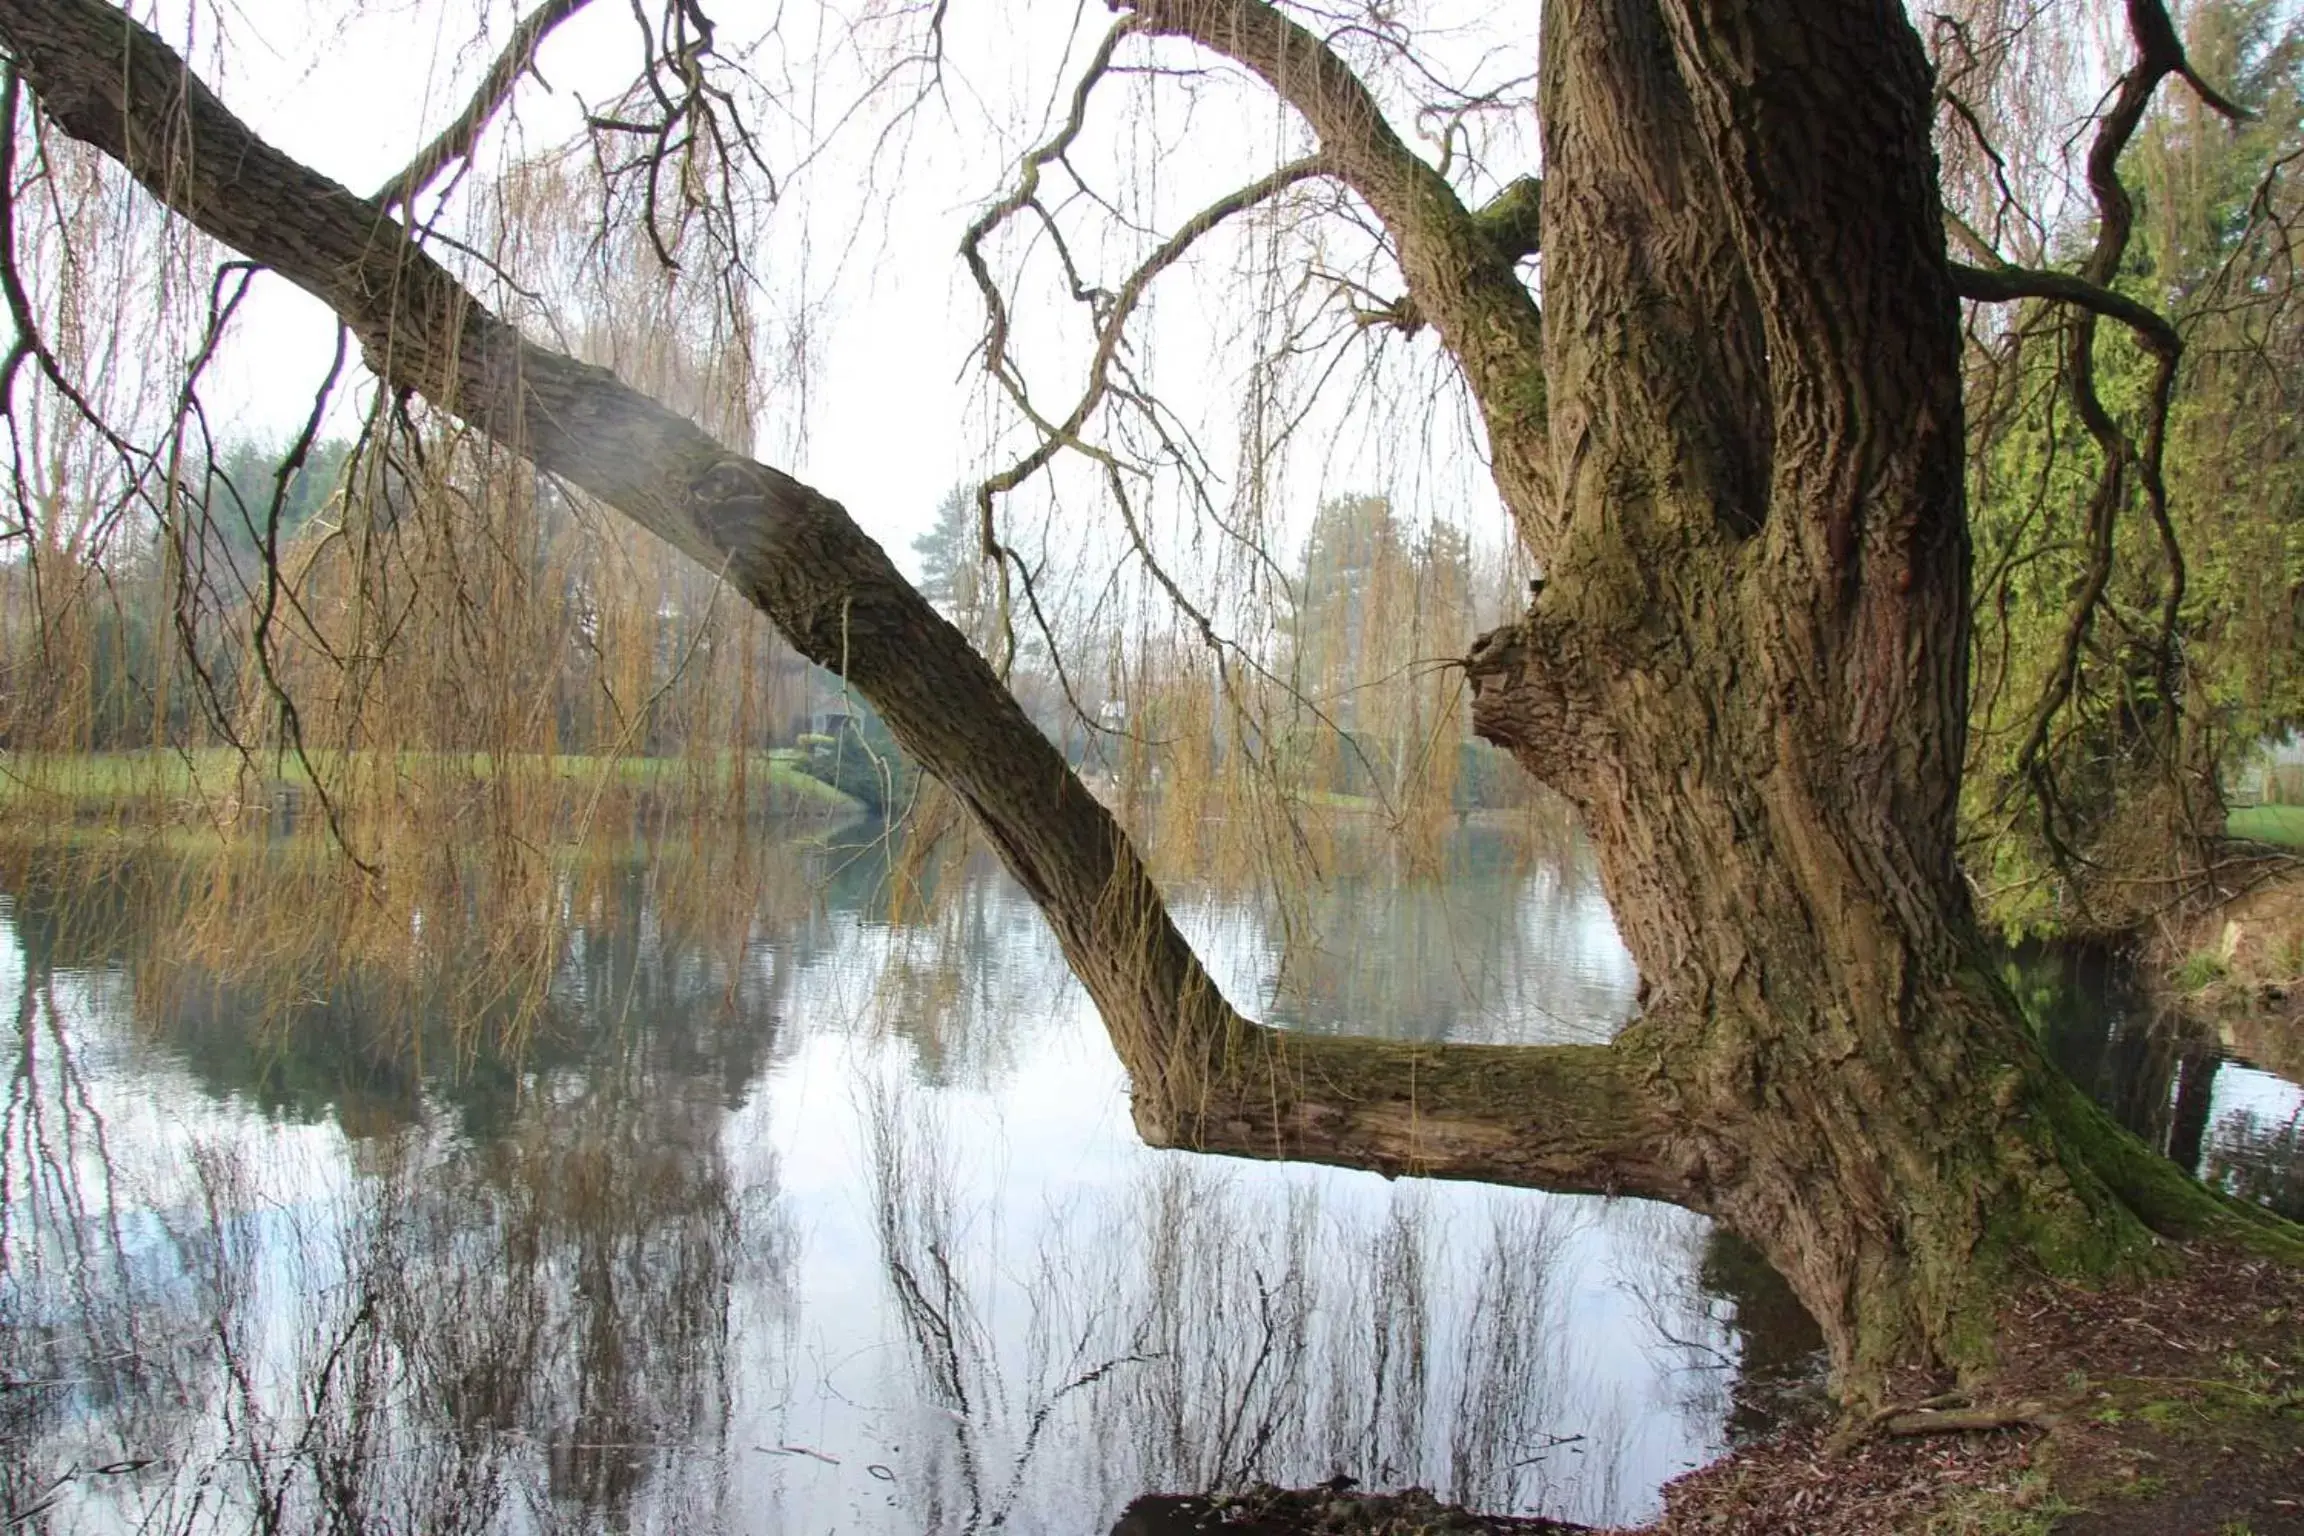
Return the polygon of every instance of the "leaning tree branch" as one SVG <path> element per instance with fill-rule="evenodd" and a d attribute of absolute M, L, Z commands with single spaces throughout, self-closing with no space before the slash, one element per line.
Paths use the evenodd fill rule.
<path fill-rule="evenodd" d="M 1711 1208 L 1714 1169 L 1697 1134 L 1671 1121 L 1645 1087 L 1635 1052 L 1612 1046 L 1515 1046 L 1433 1045 L 1286 1032 L 1251 1025 L 1233 1067 L 1192 1102 L 1155 1117 L 1139 1098 L 1135 1121 L 1147 1142 L 1247 1157 L 1308 1161 L 1371 1169 L 1385 1174 L 1464 1179 L 1566 1192 L 1645 1195 L 1703 1212 Z"/>
<path fill-rule="evenodd" d="M 1182 37 L 1235 61 L 1261 78 L 1307 121 L 1338 176 L 1374 211 L 1386 229 L 1419 314 L 1433 326 L 1457 361 L 1489 421 L 1491 445 L 1540 443 L 1546 434 L 1539 308 L 1497 242 L 1441 174 L 1414 153 L 1390 126 L 1371 92 L 1329 45 L 1264 0 L 1121 0 L 1147 34 Z M 1518 478 L 1541 474 L 1540 465 L 1517 466 L 1500 451 L 1498 472 Z M 1531 477 L 1530 498 L 1541 493 Z"/>
<path fill-rule="evenodd" d="M 372 201 L 385 206 L 404 204 L 423 193 L 452 162 L 469 158 L 489 123 L 509 99 L 521 76 L 533 68 L 540 46 L 556 27 L 590 4 L 592 0 L 545 0 L 544 4 L 520 21 L 477 87 L 465 109 L 397 173 L 372 194 Z"/>
<path fill-rule="evenodd" d="M 1705 1203 L 1705 1155 L 1658 1102 L 1635 1046 L 1522 1048 L 1430 1047 L 1285 1035 L 1246 1022 L 1225 1001 L 1180 935 L 1127 837 L 954 626 L 931 607 L 837 503 L 775 469 L 730 453 L 698 427 L 599 369 L 528 341 L 471 295 L 384 210 L 261 141 L 161 40 L 105 0 L 0 0 L 0 39 L 46 114 L 66 132 L 114 158 L 152 194 L 203 231 L 277 271 L 333 308 L 389 387 L 419 394 L 715 569 L 810 659 L 837 670 L 877 707 L 897 739 L 966 803 L 1007 867 L 1044 913 L 1132 1076 L 1137 1124 L 1154 1143 Z"/>

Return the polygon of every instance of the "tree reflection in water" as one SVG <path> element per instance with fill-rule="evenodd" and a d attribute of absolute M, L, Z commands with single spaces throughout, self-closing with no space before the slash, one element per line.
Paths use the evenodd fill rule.
<path fill-rule="evenodd" d="M 0 914 L 0 984 L 13 1007 L 0 1159 L 0 1523 L 43 1532 L 775 1530 L 1080 1532 L 1100 1528 L 1136 1493 L 1350 1476 L 1372 1487 L 1420 1483 L 1480 1508 L 1592 1519 L 1639 1517 L 1663 1480 L 1771 1417 L 1770 1382 L 1800 1378 L 1814 1339 L 1774 1278 L 1692 1216 L 1658 1208 L 1147 1151 L 1127 1120 L 1126 1082 L 1036 913 L 992 872 L 955 865 L 920 870 L 892 916 L 884 862 L 759 844 L 700 874 L 656 857 L 572 856 L 543 886 L 523 875 L 527 929 L 551 935 L 550 963 L 515 1020 L 466 973 L 454 925 L 488 919 L 487 893 L 457 882 L 336 945 L 306 930 L 320 895 L 285 861 L 88 857 L 62 849 L 9 865 Z M 1446 893 L 1355 866 L 1287 922 L 1213 881 L 1183 905 L 1228 989 L 1302 1025 L 1507 1040 L 1516 1018 L 1564 1033 L 1603 1033 L 1630 1008 L 1633 982 L 1573 845 L 1507 858 L 1476 829 Z M 2052 1034 L 2078 1069 L 2089 1029 L 2163 1142 L 2195 1138 L 2212 1172 L 2257 1198 L 2291 1198 L 2298 1149 L 2287 1101 L 2233 1091 L 2261 1074 L 2127 1037 L 2106 1011 L 2068 1010 Z M 255 969 L 235 969 L 211 940 L 229 930 Z"/>
<path fill-rule="evenodd" d="M 51 1502 L 39 1529 L 466 1531 L 624 1526 L 645 1483 L 653 1520 L 683 1504 L 709 1511 L 729 1444 L 728 1302 L 739 1282 L 756 1296 L 781 1290 L 792 1247 L 767 1191 L 734 1189 L 717 1146 L 719 1109 L 703 1086 L 634 1069 L 612 1093 L 579 1087 L 533 1097 L 501 1138 L 484 1146 L 405 1129 L 317 1158 L 246 1127 L 194 1125 L 181 1140 L 113 1162 L 87 1148 L 50 1164 L 55 1185 L 72 1185 L 76 1224 L 55 1203 L 12 1198 L 7 1299 L 5 1502 L 13 1520 Z M 52 1120 L 64 1071 L 41 1082 L 20 1062 L 25 1121 Z"/>
<path fill-rule="evenodd" d="M 2304 1093 L 2297 1085 L 2304 1063 L 2289 1030 L 2244 1012 L 2224 1016 L 2215 1030 L 2161 1012 L 2117 958 L 2095 948 L 2027 952 L 2010 961 L 2008 976 L 2057 1064 L 2145 1141 L 2215 1186 L 2296 1219 L 2304 1218 Z"/>
<path fill-rule="evenodd" d="M 740 1285 L 756 1303 L 786 1295 L 794 1240 L 775 1203 L 772 1164 L 739 1185 L 722 1151 L 725 1092 L 714 1074 L 696 1071 L 696 1031 L 680 1027 L 710 979 L 670 977 L 662 949 L 603 923 L 571 950 L 569 981 L 602 980 L 619 1010 L 644 1002 L 651 1028 L 600 1032 L 581 1065 L 528 1077 L 472 1139 L 434 1104 L 380 1117 L 372 1083 L 346 1072 L 336 1115 L 296 1123 L 314 1105 L 215 1077 L 246 1061 L 287 1062 L 286 1080 L 310 1088 L 309 1056 L 349 1059 L 344 1040 L 307 1037 L 364 1011 L 356 981 L 289 1020 L 265 1019 L 245 990 L 216 980 L 169 989 L 165 1018 L 139 1009 L 140 930 L 84 890 L 52 906 L 11 903 L 18 1002 L 7 1115 L 0 1365 L 0 1509 L 11 1529 L 201 1531 L 598 1529 L 632 1522 L 645 1485 L 650 1519 L 714 1506 L 729 1433 L 729 1299 Z M 285 1027 L 286 1037 L 201 1053 L 238 1009 L 244 1031 Z M 186 1051 L 190 1074 L 139 1039 L 133 1024 Z"/>
<path fill-rule="evenodd" d="M 881 1080 L 866 1099 L 875 1228 L 886 1294 L 904 1326 L 909 1391 L 920 1407 L 907 1430 L 904 1496 L 932 1532 L 1012 1527 L 1070 1486 L 1105 1510 L 1148 1488 L 1209 1489 L 1345 1475 L 1371 1486 L 1423 1483 L 1480 1508 L 1605 1513 L 1621 1506 L 1628 1406 L 1583 1353 L 1556 1272 L 1601 1233 L 1602 1218 L 1537 1196 L 1307 1177 L 1272 1183 L 1248 1169 L 1179 1156 L 1149 1157 L 1096 1209 L 1061 1211 L 1041 1227 L 1021 1274 L 960 1191 L 963 1153 L 910 1082 Z M 1608 1247 L 1680 1237 L 1681 1214 L 1627 1203 L 1606 1218 Z M 1689 1326 L 1719 1359 L 1734 1341 L 1701 1317 Z"/>

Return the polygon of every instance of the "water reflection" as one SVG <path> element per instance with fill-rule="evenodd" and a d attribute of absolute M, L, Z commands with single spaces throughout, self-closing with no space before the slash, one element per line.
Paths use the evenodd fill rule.
<path fill-rule="evenodd" d="M 1594 1232 L 1565 1204 L 1505 1196 L 1450 1199 L 1427 1187 L 1335 1188 L 1319 1176 L 1267 1181 L 1233 1167 L 1171 1156 L 1149 1159 L 1106 1198 L 1053 1213 L 1018 1245 L 968 1238 L 950 1162 L 956 1148 L 882 1099 L 871 1111 L 873 1197 L 886 1291 L 905 1329 L 904 1375 L 885 1384 L 892 1398 L 906 1397 L 897 1485 L 927 1531 L 968 1531 L 1041 1522 L 1064 1508 L 1108 1512 L 1147 1487 L 1209 1489 L 1346 1474 L 1372 1486 L 1430 1482 L 1481 1508 L 1609 1511 L 1626 1506 L 1623 1478 L 1652 1443 L 1634 1446 L 1629 1404 L 1602 1345 L 1571 1326 L 1569 1284 L 1598 1248 L 1648 1235 L 1619 1220 Z M 1603 1293 L 1582 1300 L 1609 1315 L 1623 1346 L 1621 1301 Z"/>
<path fill-rule="evenodd" d="M 1395 845 L 1379 841 L 1338 847 L 1326 880 L 1289 912 L 1256 891 L 1180 901 L 1182 922 L 1224 989 L 1268 1021 L 1293 1029 L 1465 1043 L 1597 1042 L 1607 1040 L 1632 1012 L 1638 977 L 1599 889 L 1588 850 L 1570 824 L 1545 818 L 1533 824 L 1544 856 L 1531 859 L 1528 844 L 1493 827 L 1469 826 L 1448 842 L 1440 868 L 1416 871 Z M 1295 942 L 1274 942 L 1285 930 Z"/>
<path fill-rule="evenodd" d="M 1100 1530 L 1135 1493 L 1350 1475 L 1372 1485 L 1422 1484 L 1483 1508 L 1599 1520 L 1644 1514 L 1662 1480 L 1714 1453 L 1736 1418 L 1763 1286 L 1723 1278 L 1707 1226 L 1674 1210 L 1147 1151 L 1127 1123 L 1124 1077 L 1034 911 L 991 870 L 946 868 L 939 899 L 887 917 L 888 868 L 857 852 L 755 847 L 705 871 L 664 856 L 572 860 L 549 889 L 560 934 L 532 1006 L 459 972 L 451 904 L 419 909 L 427 966 L 296 963 L 293 981 L 185 957 L 220 876 L 196 857 L 19 857 L 0 914 L 0 982 L 15 1005 L 0 1156 L 0 1520 L 29 1531 L 832 1529 L 903 1532 Z M 1236 998 L 1302 1024 L 1475 1040 L 1603 1035 L 1629 1009 L 1632 978 L 1588 870 L 1570 846 L 1523 861 L 1502 833 L 1474 827 L 1455 852 L 1449 896 L 1362 865 L 1314 902 L 1315 946 L 1283 946 L 1272 913 L 1211 886 L 1184 907 Z M 473 1027 L 488 1009 L 516 1018 L 513 1032 Z"/>
<path fill-rule="evenodd" d="M 62 979 L 26 964 L 10 1134 L 4 1377 L 8 1447 L 0 1484 L 10 1523 L 37 1530 L 480 1530 L 625 1525 L 637 1506 L 707 1493 L 726 1451 L 730 1296 L 784 1297 L 793 1245 L 769 1184 L 734 1180 L 717 1137 L 723 1112 L 709 1080 L 605 1061 L 596 1075 L 540 1083 L 484 1143 L 421 1124 L 361 1133 L 265 1118 L 205 1097 L 123 1039 L 100 987 L 75 999 Z"/>
<path fill-rule="evenodd" d="M 2122 1123 L 2184 1168 L 2223 1190 L 2259 1202 L 2292 1219 L 2304 1219 L 2304 1090 L 2288 1075 L 2300 1069 L 2290 1044 L 2271 1031 L 2254 1032 L 2246 1021 L 2219 1037 L 2162 1015 L 2140 994 L 2126 965 L 2100 949 L 2068 948 L 2024 953 L 2010 962 L 2008 975 L 2055 1062 Z"/>

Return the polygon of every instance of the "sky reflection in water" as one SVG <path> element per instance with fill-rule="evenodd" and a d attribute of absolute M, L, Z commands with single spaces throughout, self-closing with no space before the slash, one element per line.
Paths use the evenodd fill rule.
<path fill-rule="evenodd" d="M 348 982 L 280 1019 L 235 985 L 152 981 L 160 929 L 102 883 L 20 879 L 0 912 L 0 986 L 14 1005 L 0 1314 L 0 1516 L 46 1531 L 202 1530 L 1092 1532 L 1136 1492 L 1352 1475 L 1370 1484 L 1422 1484 L 1477 1506 L 1601 1521 L 1653 1511 L 1659 1486 L 1752 1422 L 1733 1367 L 1742 1355 L 1800 1353 L 1777 1292 L 1700 1220 L 1670 1209 L 1147 1151 L 1129 1126 L 1124 1076 L 1035 912 L 996 872 L 975 868 L 916 924 L 870 916 L 871 865 L 793 856 L 769 871 L 750 927 L 683 930 L 641 863 L 619 866 L 578 909 L 544 1023 L 517 1059 L 452 1049 L 453 1036 Z M 1284 965 L 1277 915 L 1237 898 L 1186 898 L 1181 917 L 1232 997 L 1287 1026 L 1489 1041 L 1603 1038 L 1629 1011 L 1635 979 L 1584 860 L 1571 844 L 1531 860 L 1477 826 L 1456 841 L 1447 888 L 1361 873 L 1314 898 Z"/>

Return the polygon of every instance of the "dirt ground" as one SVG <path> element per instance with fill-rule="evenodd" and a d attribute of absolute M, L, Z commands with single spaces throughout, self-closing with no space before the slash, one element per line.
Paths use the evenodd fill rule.
<path fill-rule="evenodd" d="M 1679 1480 L 1667 1492 L 1667 1512 L 1649 1536 L 1710 1532 L 1830 1536 L 1880 1532 L 2063 1536 L 2304 1536 L 2304 1272 L 2249 1256 L 2205 1249 L 2187 1253 L 2180 1274 L 2130 1290 L 2089 1291 L 2043 1284 L 2005 1320 L 2002 1373 L 1976 1404 L 2024 1421 L 1982 1434 L 1874 1435 L 1849 1449 L 1825 1426 L 1796 1430 Z M 1915 1380 L 1904 1387 L 1917 1401 L 1934 1383 Z"/>

